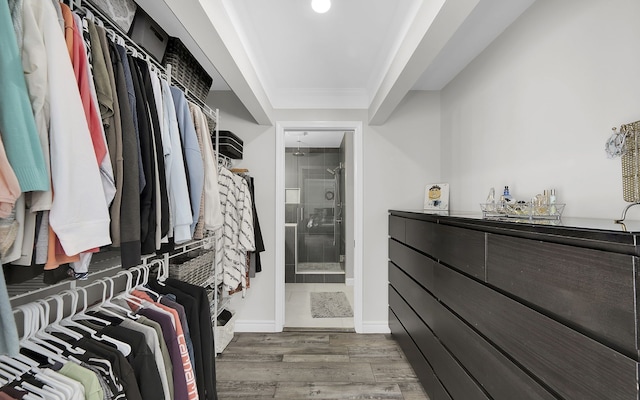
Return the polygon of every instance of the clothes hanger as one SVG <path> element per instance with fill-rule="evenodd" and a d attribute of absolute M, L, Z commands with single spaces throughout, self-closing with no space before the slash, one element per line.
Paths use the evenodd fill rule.
<path fill-rule="evenodd" d="M 143 275 L 143 283 L 136 288 L 146 291 L 156 297 L 158 301 L 163 296 L 146 286 L 149 283 L 150 271 L 153 266 L 158 266 L 158 278 L 162 273 L 164 264 L 164 260 L 159 259 L 155 259 L 146 265 L 143 270 L 144 274 Z M 165 285 L 164 282 L 158 282 L 163 286 Z"/>
<path fill-rule="evenodd" d="M 111 322 L 94 315 L 86 314 L 87 308 L 81 312 L 76 314 L 73 318 L 75 320 L 85 320 L 98 323 L 101 325 L 106 326 L 111 325 Z M 107 284 L 103 279 L 94 283 L 95 284 L 103 284 L 103 289 L 102 302 L 104 303 L 106 296 Z M 87 293 L 85 288 L 82 288 L 83 292 L 85 296 L 85 305 L 87 300 L 86 298 Z M 100 305 L 97 305 L 87 310 L 94 310 Z"/>
<path fill-rule="evenodd" d="M 35 366 L 39 366 L 38 362 L 35 361 L 19 353 L 10 357 L 6 355 L 0 355 L 0 361 L 4 362 L 13 366 L 19 369 L 19 365 Z M 21 340 L 27 338 L 30 334 L 29 329 L 29 323 L 26 319 L 31 317 L 26 314 L 26 310 L 22 307 L 18 307 L 12 311 L 14 314 L 18 312 L 23 313 L 23 325 L 24 323 L 23 332 L 23 337 Z"/>
<path fill-rule="evenodd" d="M 40 302 L 34 302 L 29 305 L 34 307 L 36 314 L 39 318 L 40 322 L 36 330 L 29 338 L 30 341 L 47 349 L 61 356 L 63 356 L 61 349 L 39 337 L 38 335 L 48 324 L 48 309 Z"/>
<path fill-rule="evenodd" d="M 50 308 L 49 303 L 45 300 L 40 299 L 35 302 L 40 303 L 44 307 L 45 319 L 47 322 L 47 324 L 42 326 L 40 330 L 35 334 L 34 338 L 40 339 L 46 342 L 52 343 L 51 342 L 59 344 L 70 353 L 75 354 L 84 354 L 85 350 L 80 348 L 74 347 L 69 343 L 51 334 L 44 329 L 50 325 L 48 322 L 50 319 Z"/>
<path fill-rule="evenodd" d="M 106 33 L 107 33 L 109 38 L 112 42 L 117 43 L 117 38 L 118 36 L 113 29 L 109 28 L 105 28 Z"/>
<path fill-rule="evenodd" d="M 7 355 L 0 355 L 0 363 L 6 364 L 12 366 L 12 367 L 22 371 L 26 371 L 33 367 L 37 367 L 38 363 L 21 354 L 16 354 L 18 355 L 10 357 Z"/>
<path fill-rule="evenodd" d="M 28 382 L 21 382 L 19 386 L 26 390 L 32 394 L 40 396 L 43 400 L 52 399 L 56 399 L 65 400 L 57 395 L 57 391 L 47 385 L 45 385 L 42 389 Z"/>
<path fill-rule="evenodd" d="M 126 288 L 123 293 L 115 297 L 117 299 L 121 299 L 125 301 L 129 304 L 133 304 L 139 308 L 137 309 L 144 308 L 143 302 L 138 298 L 132 295 L 131 292 L 134 286 L 133 283 L 133 272 L 137 272 L 138 274 L 136 281 L 137 282 L 141 274 L 141 270 L 139 266 L 125 271 L 120 272 L 128 277 L 127 278 Z M 133 315 L 134 315 L 138 318 L 140 317 L 132 310 Z"/>
<path fill-rule="evenodd" d="M 107 335 L 101 335 L 99 336 L 97 331 L 85 325 L 79 323 L 71 318 L 73 317 L 67 317 L 62 320 L 61 323 L 67 326 L 72 326 L 80 329 L 88 333 L 92 339 L 99 341 L 107 342 L 112 344 L 125 356 L 130 356 L 132 349 L 130 345 L 126 343 L 110 337 Z M 77 287 L 76 290 L 82 292 L 84 296 L 84 300 L 83 307 L 77 315 L 82 314 L 86 311 L 87 307 L 87 290 L 83 287 Z"/>
<path fill-rule="evenodd" d="M 127 317 L 134 320 L 139 318 L 139 316 L 133 313 L 130 309 L 126 309 L 126 308 L 112 302 L 112 300 L 114 297 L 114 287 L 115 283 L 112 277 L 106 277 L 106 281 L 110 282 L 111 284 L 109 295 L 103 303 L 104 307 L 112 308 L 124 312 Z M 119 315 L 122 319 L 122 316 L 114 313 L 114 315 Z"/>
<path fill-rule="evenodd" d="M 45 391 L 46 396 L 49 396 L 51 392 L 63 396 L 60 398 L 64 399 L 64 394 L 59 389 L 59 382 L 44 374 L 38 366 L 21 365 L 16 365 L 17 369 L 7 370 L 7 366 L 4 364 L 0 364 L 10 373 L 15 374 L 17 381 L 23 381 L 30 384 L 36 384 L 33 382 L 38 382 L 42 387 L 38 386 L 38 388 Z"/>
<path fill-rule="evenodd" d="M 110 300 L 113 296 L 113 290 L 114 282 L 112 278 L 108 277 L 102 280 L 101 282 L 103 285 L 103 294 L 102 301 L 96 305 L 88 309 L 88 311 L 99 312 L 106 314 L 106 315 L 114 317 L 120 320 L 124 320 L 125 318 L 123 315 L 119 314 L 108 308 L 110 305 L 114 308 L 118 307 L 118 310 L 127 312 L 127 310 L 115 305 L 110 302 Z M 109 296 L 107 296 L 107 289 L 108 283 L 111 283 L 110 289 L 111 291 Z"/>
<path fill-rule="evenodd" d="M 148 294 L 152 298 L 150 302 L 151 303 L 160 299 L 161 295 L 157 293 L 150 288 L 145 286 L 148 282 L 149 271 L 151 263 L 140 267 L 138 278 L 136 281 L 136 284 L 129 295 L 130 296 L 128 301 L 131 301 L 131 299 L 135 299 L 139 302 L 135 305 L 141 304 L 144 306 L 145 303 L 149 302 L 149 300 L 142 298 L 137 296 L 133 291 L 137 291 L 142 292 Z"/>
<path fill-rule="evenodd" d="M 30 370 L 28 367 L 26 371 L 19 370 L 14 368 L 10 365 L 4 363 L 0 363 L 0 377 L 2 377 L 10 381 L 12 380 L 19 379 L 19 377 Z"/>
<path fill-rule="evenodd" d="M 44 331 L 47 325 L 48 327 L 49 313 L 48 303 L 42 300 L 38 300 L 32 304 L 36 310 L 36 313 L 40 315 L 40 325 L 35 332 L 29 339 L 31 341 L 55 353 L 64 358 L 70 359 L 72 354 L 83 354 L 85 351 L 81 349 L 75 349 L 68 343 Z M 66 351 L 67 350 L 70 355 L 65 355 L 62 348 L 58 347 L 51 342 L 60 343 Z M 73 360 L 77 360 L 74 357 Z"/>
<path fill-rule="evenodd" d="M 64 317 L 64 306 L 63 295 L 68 294 L 71 298 L 71 309 L 73 313 L 77 308 L 77 292 L 69 290 L 67 290 L 57 294 L 50 297 L 56 302 L 56 308 L 57 312 L 56 319 L 46 327 L 46 330 L 50 332 L 57 332 L 62 333 L 70 337 L 75 340 L 82 339 L 83 336 L 79 333 L 75 331 L 61 325 L 60 323 Z"/>
<path fill-rule="evenodd" d="M 159 262 L 157 274 L 156 279 L 158 283 L 162 286 L 165 286 L 165 281 L 169 276 L 168 259 L 164 260 L 158 260 L 161 262 Z M 148 279 L 149 277 L 147 275 L 147 282 L 148 284 Z"/>
<path fill-rule="evenodd" d="M 126 45 L 127 53 L 134 57 L 137 57 L 138 55 L 138 51 L 135 47 L 128 45 Z"/>
<path fill-rule="evenodd" d="M 67 362 L 63 357 L 31 341 L 30 338 L 37 330 L 37 317 L 32 303 L 17 307 L 22 310 L 25 320 L 24 324 L 25 326 L 25 337 L 19 341 L 20 347 L 27 349 L 29 349 L 45 357 L 50 361 L 57 362 L 63 364 Z"/>

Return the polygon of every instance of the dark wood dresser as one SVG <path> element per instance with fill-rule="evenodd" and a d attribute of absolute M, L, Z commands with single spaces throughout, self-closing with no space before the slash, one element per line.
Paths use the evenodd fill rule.
<path fill-rule="evenodd" d="M 389 211 L 389 322 L 392 334 L 399 342 L 432 400 L 519 399 L 638 400 L 638 268 L 640 223 L 636 222 L 635 231 L 611 221 L 576 219 L 539 223 L 489 220 L 470 216 L 443 216 L 407 211 Z"/>

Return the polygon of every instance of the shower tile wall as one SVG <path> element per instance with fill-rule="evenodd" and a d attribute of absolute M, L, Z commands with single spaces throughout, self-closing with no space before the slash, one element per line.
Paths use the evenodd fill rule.
<path fill-rule="evenodd" d="M 334 176 L 326 170 L 333 170 L 340 163 L 340 149 L 334 148 L 303 148 L 304 156 L 293 156 L 294 149 L 287 149 L 285 155 L 285 182 L 286 188 L 301 188 L 301 204 L 285 204 L 285 218 L 287 223 L 297 223 L 297 240 L 298 262 L 339 262 L 339 240 L 334 246 L 333 229 L 333 202 L 324 197 L 327 191 L 335 192 L 335 185 Z M 295 260 L 290 253 L 286 261 L 285 270 L 285 282 L 290 283 L 337 283 L 344 282 L 345 274 L 295 274 Z M 293 233 L 287 228 L 287 238 L 291 240 Z M 287 253 L 291 252 L 291 245 L 287 244 Z"/>

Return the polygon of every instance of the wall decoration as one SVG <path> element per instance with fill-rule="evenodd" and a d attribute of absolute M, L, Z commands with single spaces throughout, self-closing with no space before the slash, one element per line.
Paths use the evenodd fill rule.
<path fill-rule="evenodd" d="M 449 183 L 439 183 L 437 184 L 430 184 L 426 185 L 425 194 L 424 206 L 424 210 L 443 211 L 448 211 L 449 207 Z"/>

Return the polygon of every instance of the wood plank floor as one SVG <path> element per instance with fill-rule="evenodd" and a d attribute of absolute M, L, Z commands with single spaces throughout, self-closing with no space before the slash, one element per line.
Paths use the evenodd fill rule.
<path fill-rule="evenodd" d="M 236 333 L 232 341 L 216 361 L 218 395 L 220 400 L 231 399 L 265 399 L 269 398 L 290 399 L 356 399 L 429 400 L 420 383 L 397 343 L 388 335 L 312 331 L 308 332 L 287 332 L 271 334 L 245 333 Z"/>

